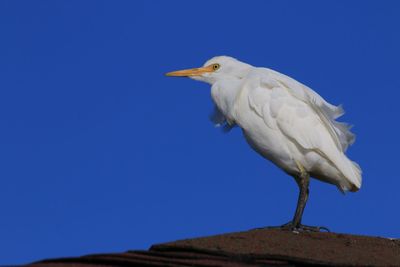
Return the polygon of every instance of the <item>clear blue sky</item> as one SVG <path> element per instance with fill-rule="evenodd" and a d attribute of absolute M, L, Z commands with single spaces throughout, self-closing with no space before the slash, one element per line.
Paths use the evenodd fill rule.
<path fill-rule="evenodd" d="M 343 195 L 333 186 L 312 181 L 310 199 L 304 215 L 304 224 L 326 225 L 333 231 L 358 234 L 400 237 L 399 193 L 400 135 L 399 117 L 400 71 L 400 5 L 398 1 L 238 1 L 207 1 L 195 2 L 183 1 L 0 1 L 0 8 L 0 253 L 0 264 L 24 263 L 45 258 L 144 249 L 155 243 L 281 224 L 292 218 L 297 198 L 297 188 L 293 179 L 259 156 L 247 146 L 238 128 L 226 135 L 212 126 L 208 118 L 212 105 L 209 85 L 190 80 L 164 77 L 166 71 L 201 65 L 215 55 L 229 55 L 257 66 L 266 66 L 287 74 L 313 88 L 333 104 L 343 103 L 347 112 L 343 119 L 353 124 L 357 140 L 347 153 L 362 166 L 364 182 L 359 193 Z"/>

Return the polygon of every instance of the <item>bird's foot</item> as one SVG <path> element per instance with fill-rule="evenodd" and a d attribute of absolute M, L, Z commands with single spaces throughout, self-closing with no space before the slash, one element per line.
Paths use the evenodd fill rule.
<path fill-rule="evenodd" d="M 321 226 L 313 226 L 303 225 L 301 224 L 295 227 L 290 227 L 290 225 L 288 230 L 292 230 L 291 231 L 296 233 L 303 232 L 330 232 L 330 231 L 327 227 Z"/>
<path fill-rule="evenodd" d="M 299 224 L 296 225 L 291 221 L 281 226 L 271 226 L 263 228 L 261 229 L 278 229 L 291 231 L 295 233 L 304 232 L 330 232 L 330 231 L 327 227 L 321 226 L 311 226 Z M 260 229 L 262 228 L 257 228 Z"/>

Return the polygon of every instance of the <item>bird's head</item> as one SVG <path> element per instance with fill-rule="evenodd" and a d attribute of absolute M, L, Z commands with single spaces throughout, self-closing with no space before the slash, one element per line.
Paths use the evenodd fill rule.
<path fill-rule="evenodd" d="M 166 73 L 167 76 L 188 77 L 197 80 L 206 82 L 212 84 L 221 79 L 228 78 L 235 78 L 240 79 L 244 77 L 248 72 L 252 66 L 248 64 L 242 62 L 234 58 L 226 56 L 217 56 L 207 61 L 202 67 L 196 68 L 187 69 Z"/>

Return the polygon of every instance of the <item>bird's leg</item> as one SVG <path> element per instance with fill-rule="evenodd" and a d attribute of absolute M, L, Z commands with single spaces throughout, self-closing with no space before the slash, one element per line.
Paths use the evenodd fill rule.
<path fill-rule="evenodd" d="M 313 232 L 318 232 L 322 230 L 330 232 L 328 228 L 324 227 L 312 226 L 302 225 L 301 222 L 303 213 L 308 199 L 309 193 L 309 189 L 310 177 L 308 173 L 301 164 L 296 161 L 296 163 L 300 173 L 299 176 L 295 177 L 296 182 L 299 187 L 299 193 L 297 205 L 293 220 L 283 225 L 279 226 L 271 226 L 265 228 L 272 229 L 283 229 L 290 230 L 294 232 L 306 231 Z M 259 229 L 265 229 L 263 228 L 256 228 Z"/>
<path fill-rule="evenodd" d="M 301 220 L 303 216 L 304 209 L 306 206 L 308 198 L 309 191 L 308 187 L 310 183 L 310 177 L 307 172 L 302 172 L 299 178 L 296 179 L 297 184 L 299 187 L 300 192 L 299 193 L 299 197 L 297 201 L 297 204 L 296 211 L 293 218 L 292 224 L 295 228 L 299 228 L 301 224 Z"/>
<path fill-rule="evenodd" d="M 299 193 L 297 205 L 294 217 L 292 221 L 292 226 L 296 228 L 299 228 L 301 224 L 301 221 L 305 206 L 308 199 L 309 191 L 309 182 L 310 178 L 309 175 L 302 165 L 296 161 L 296 163 L 300 171 L 300 176 L 295 179 L 299 187 Z"/>
<path fill-rule="evenodd" d="M 326 227 L 319 227 L 302 225 L 301 222 L 304 210 L 308 199 L 309 193 L 309 187 L 310 177 L 308 173 L 300 163 L 296 162 L 300 172 L 300 175 L 295 179 L 299 187 L 299 195 L 296 209 L 294 217 L 292 221 L 286 224 L 282 225 L 282 229 L 289 229 L 293 231 L 311 231 L 318 232 L 322 230 L 329 231 Z"/>

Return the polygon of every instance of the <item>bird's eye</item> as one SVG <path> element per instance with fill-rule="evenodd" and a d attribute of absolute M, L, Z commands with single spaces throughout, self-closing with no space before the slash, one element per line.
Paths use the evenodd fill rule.
<path fill-rule="evenodd" d="M 212 67 L 213 70 L 215 71 L 219 69 L 220 68 L 220 64 L 213 64 Z"/>

